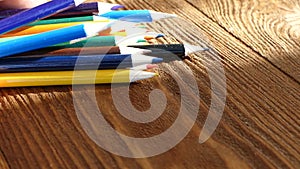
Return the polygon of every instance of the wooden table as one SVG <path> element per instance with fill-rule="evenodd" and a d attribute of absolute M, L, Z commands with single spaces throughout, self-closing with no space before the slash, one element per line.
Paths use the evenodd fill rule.
<path fill-rule="evenodd" d="M 0 127 L 1 131 L 0 144 L 0 169 L 31 168 L 124 168 L 132 169 L 139 168 L 165 169 L 170 168 L 260 168 L 300 168 L 300 51 L 300 2 L 296 0 L 250 0 L 246 1 L 234 0 L 153 0 L 149 1 L 139 0 L 120 0 L 110 2 L 125 4 L 128 9 L 149 9 L 178 14 L 183 20 L 163 21 L 149 26 L 154 30 L 164 32 L 176 41 L 184 40 L 191 43 L 199 40 L 210 47 L 210 51 L 197 53 L 184 60 L 161 64 L 157 71 L 160 75 L 152 79 L 139 82 L 130 86 L 130 98 L 134 106 L 141 111 L 145 111 L 150 108 L 149 93 L 155 89 L 160 89 L 165 95 L 168 101 L 163 115 L 158 119 L 150 123 L 144 124 L 133 123 L 120 115 L 113 104 L 110 85 L 97 85 L 95 92 L 99 108 L 108 122 L 118 131 L 130 136 L 147 138 L 161 133 L 170 127 L 178 116 L 181 94 L 176 82 L 169 72 L 175 74 L 189 68 L 193 71 L 200 95 L 198 117 L 190 132 L 180 143 L 167 152 L 148 158 L 127 158 L 115 155 L 99 147 L 87 134 L 83 129 L 77 117 L 74 104 L 80 106 L 93 101 L 86 93 L 92 90 L 91 86 L 83 86 L 79 92 L 80 103 L 73 103 L 73 92 L 71 86 L 60 87 L 9 88 L 0 90 Z M 217 58 L 220 58 L 221 64 L 225 72 L 227 92 L 225 106 L 222 118 L 213 135 L 204 144 L 199 144 L 199 135 L 204 125 L 210 109 L 212 96 L 218 96 L 211 87 L 212 82 L 220 82 L 219 87 L 225 84 L 220 79 L 222 74 L 215 73 L 214 79 L 210 77 L 209 70 L 215 70 Z M 186 93 L 191 99 L 196 93 Z M 217 106 L 223 106 L 221 100 Z M 122 89 L 127 86 L 118 86 Z"/>

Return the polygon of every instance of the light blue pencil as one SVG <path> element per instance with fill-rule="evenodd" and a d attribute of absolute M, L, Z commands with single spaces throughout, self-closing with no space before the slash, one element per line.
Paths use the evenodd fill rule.
<path fill-rule="evenodd" d="M 3 42 L 0 42 L 0 58 L 15 54 L 16 54 L 29 51 L 46 47 L 66 42 L 76 39 L 90 37 L 97 35 L 98 33 L 99 32 L 109 28 L 111 24 L 104 23 L 100 23 L 94 22 L 96 23 L 92 23 L 82 24 L 70 27 L 55 30 L 29 36 L 25 36 L 21 38 L 14 39 Z"/>

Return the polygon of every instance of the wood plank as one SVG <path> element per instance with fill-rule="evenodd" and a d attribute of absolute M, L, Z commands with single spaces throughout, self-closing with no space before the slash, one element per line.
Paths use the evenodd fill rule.
<path fill-rule="evenodd" d="M 138 9 L 145 8 L 178 14 L 189 22 L 183 22 L 179 20 L 166 21 L 151 25 L 154 30 L 159 30 L 175 38 L 170 41 L 183 40 L 192 43 L 200 39 L 198 43 L 207 44 L 216 50 L 204 53 L 198 53 L 183 62 L 178 61 L 159 65 L 160 76 L 153 79 L 131 85 L 130 95 L 133 103 L 140 111 L 149 108 L 148 94 L 154 89 L 161 89 L 168 99 L 168 105 L 161 118 L 151 123 L 143 125 L 130 122 L 121 116 L 112 103 L 110 85 L 98 85 L 95 92 L 99 106 L 105 117 L 113 126 L 117 130 L 127 135 L 139 137 L 148 137 L 166 131 L 177 117 L 180 100 L 180 93 L 177 83 L 168 72 L 174 73 L 183 71 L 188 67 L 192 69 L 195 75 L 201 97 L 198 117 L 195 125 L 185 139 L 173 149 L 163 154 L 149 158 L 137 159 L 125 158 L 111 154 L 98 147 L 84 132 L 77 118 L 74 108 L 72 87 L 21 88 L 9 89 L 0 89 L 0 128 L 2 132 L 0 136 L 0 146 L 3 156 L 11 168 L 148 168 L 271 168 L 296 168 L 300 165 L 299 122 L 299 84 L 283 73 L 250 48 L 205 15 L 197 10 L 189 3 L 182 1 L 168 1 L 158 0 L 154 1 L 132 0 L 112 1 L 126 4 L 131 9 Z M 220 124 L 213 136 L 204 144 L 198 144 L 198 138 L 207 116 L 211 100 L 211 80 L 207 72 L 207 65 L 215 66 L 216 56 L 221 56 L 227 79 L 227 99 L 224 114 Z M 86 93 L 93 89 L 88 86 L 83 86 L 79 95 L 82 99 L 82 103 L 94 101 Z M 194 94 L 188 94 L 192 99 Z M 121 85 L 119 89 L 126 88 Z"/>
<path fill-rule="evenodd" d="M 300 81 L 300 61 L 298 58 L 300 54 L 300 1 L 296 0 L 289 1 L 285 0 L 274 0 L 270 1 L 252 0 L 248 1 L 230 0 L 186 0 L 191 4 L 217 23 L 223 28 L 235 37 L 260 55 L 268 60 L 272 64 L 299 83 Z"/>
<path fill-rule="evenodd" d="M 9 169 L 10 168 L 8 162 L 7 164 L 7 159 L 6 161 L 5 157 L 1 151 L 0 156 L 0 168 L 5 169 Z"/>
<path fill-rule="evenodd" d="M 288 151 L 294 151 L 294 148 L 299 146 L 294 137 L 299 138 L 299 128 L 288 121 L 295 119 L 299 119 L 299 116 L 294 114 L 298 108 L 292 111 L 287 109 L 293 106 L 300 107 L 295 102 L 299 102 L 299 84 L 291 82 L 293 87 L 286 87 L 286 82 L 291 80 L 283 73 L 278 70 L 259 55 L 251 50 L 247 45 L 240 43 L 227 32 L 222 31 L 219 27 L 212 24 L 210 20 L 196 10 L 193 10 L 189 5 L 185 5 L 182 1 L 175 3 L 163 5 L 162 1 L 155 1 L 152 3 L 148 1 L 148 7 L 163 11 L 174 11 L 185 19 L 189 19 L 200 27 L 202 33 L 204 32 L 209 38 L 216 49 L 223 57 L 226 67 L 227 82 L 228 92 L 227 103 L 231 108 L 226 124 L 230 124 L 239 123 L 243 126 L 243 120 L 247 127 L 252 122 L 253 132 L 257 134 L 256 136 L 260 143 L 256 142 L 254 146 L 258 144 L 270 150 L 260 150 L 260 152 L 268 151 L 268 155 L 262 155 L 268 157 L 270 161 L 263 159 L 255 165 L 251 161 L 258 161 L 254 154 L 251 156 L 256 158 L 247 157 L 247 163 L 255 166 L 251 167 L 264 168 L 267 166 L 259 166 L 264 163 L 271 166 L 298 166 L 299 152 L 295 151 L 293 155 L 283 158 L 280 154 L 276 153 L 275 147 L 283 143 L 280 139 L 267 145 L 270 141 L 266 139 L 280 133 L 287 126 L 286 122 L 291 124 L 290 130 L 295 130 L 293 135 L 290 139 L 294 140 L 295 142 L 280 146 L 280 148 L 286 147 L 290 147 Z M 290 99 L 295 103 L 288 103 L 288 100 L 284 100 L 284 104 L 279 103 L 282 97 L 282 92 L 286 96 L 294 95 Z M 235 146 L 235 152 L 240 149 L 240 154 L 237 156 L 242 156 L 250 152 L 244 153 L 247 148 L 237 148 L 242 145 L 240 141 L 239 146 Z M 279 131 L 270 135 L 265 132 L 271 128 Z M 251 135 L 248 139 L 248 144 L 252 144 L 255 140 Z M 141 8 L 136 1 L 132 3 L 133 8 Z M 249 134 L 249 129 L 245 129 L 246 133 L 240 135 L 242 138 Z M 241 133 L 241 128 L 236 128 L 235 133 Z M 265 122 L 265 119 L 273 119 L 271 123 Z M 234 115 L 238 115 L 237 121 L 234 120 Z M 274 159 L 270 158 L 270 154 L 274 155 Z M 256 127 L 262 129 L 258 132 Z M 258 137 L 264 137 L 263 141 Z M 231 140 L 224 144 L 230 144 Z M 281 121 L 288 117 L 285 122 Z M 251 122 L 247 120 L 250 119 L 254 120 Z M 183 26 L 185 30 L 188 27 Z M 286 138 L 286 136 L 282 136 L 281 138 Z M 242 102 L 243 106 L 238 103 Z M 299 124 L 298 120 L 294 121 Z M 160 6 L 155 5 L 160 3 Z M 275 150 L 273 153 L 271 149 Z M 282 110 L 286 110 L 284 113 Z M 244 113 L 238 113 L 242 111 Z M 222 141 L 224 139 L 218 139 Z"/>

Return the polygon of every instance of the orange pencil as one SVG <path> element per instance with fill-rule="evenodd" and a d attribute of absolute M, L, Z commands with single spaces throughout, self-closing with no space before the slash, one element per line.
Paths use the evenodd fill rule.
<path fill-rule="evenodd" d="M 66 23 L 52 24 L 46 25 L 28 26 L 24 26 L 15 30 L 2 35 L 0 35 L 0 38 L 16 36 L 20 36 L 27 35 L 35 34 L 45 32 L 62 28 L 78 25 L 86 23 L 92 23 L 96 21 L 87 21 L 89 22 L 74 22 Z M 109 21 L 108 19 L 98 20 L 97 22 L 109 23 Z"/>

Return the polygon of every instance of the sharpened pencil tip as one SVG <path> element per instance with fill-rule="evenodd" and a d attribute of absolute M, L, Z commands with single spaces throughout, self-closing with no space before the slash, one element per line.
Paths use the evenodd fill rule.
<path fill-rule="evenodd" d="M 154 64 L 143 64 L 145 65 L 136 66 L 129 69 L 134 70 L 150 70 L 156 68 L 158 68 L 158 65 Z"/>
<path fill-rule="evenodd" d="M 144 71 L 140 71 L 132 70 L 130 72 L 130 82 L 134 82 L 140 80 L 148 79 L 153 77 L 156 76 L 156 73 L 148 72 Z"/>
<path fill-rule="evenodd" d="M 75 6 L 78 6 L 87 0 L 74 0 Z"/>
<path fill-rule="evenodd" d="M 114 22 L 107 22 L 109 23 L 103 22 L 92 22 L 90 23 L 85 23 L 83 24 L 86 35 L 86 37 L 89 37 L 96 36 L 98 33 L 107 29 L 110 29 L 110 25 Z"/>
<path fill-rule="evenodd" d="M 208 48 L 204 48 L 200 46 L 197 46 L 188 44 L 184 44 L 185 50 L 185 54 L 187 55 L 198 52 L 203 51 L 207 51 L 210 49 Z"/>
<path fill-rule="evenodd" d="M 163 13 L 164 12 L 149 11 L 151 15 L 153 21 L 157 20 L 171 18 L 175 18 L 179 16 L 175 14 Z"/>
<path fill-rule="evenodd" d="M 159 34 L 155 37 L 157 38 L 161 38 L 166 36 L 163 34 Z"/>
<path fill-rule="evenodd" d="M 152 61 L 152 63 L 159 63 L 163 62 L 163 58 L 153 58 Z"/>
<path fill-rule="evenodd" d="M 143 49 L 136 48 L 124 46 L 119 46 L 120 52 L 122 54 L 144 54 L 151 53 L 151 50 Z"/>
<path fill-rule="evenodd" d="M 124 5 L 116 4 L 109 3 L 103 2 L 97 2 L 98 6 L 98 15 L 104 14 L 109 12 L 112 11 L 118 10 L 126 7 Z"/>
<path fill-rule="evenodd" d="M 112 10 L 117 10 L 125 8 L 125 7 L 126 6 L 117 4 L 110 9 Z"/>
<path fill-rule="evenodd" d="M 149 64 L 148 66 L 147 64 L 147 69 L 151 69 L 158 68 L 158 65 L 154 64 Z"/>
<path fill-rule="evenodd" d="M 112 30 L 110 31 L 113 32 L 117 32 L 121 30 L 126 30 L 127 34 L 130 34 L 130 32 L 128 32 L 133 30 L 137 32 L 141 32 L 145 33 L 146 31 L 143 29 L 135 28 L 136 23 L 124 21 L 119 21 L 121 20 L 117 21 L 116 21 L 111 24 L 110 25 Z"/>

